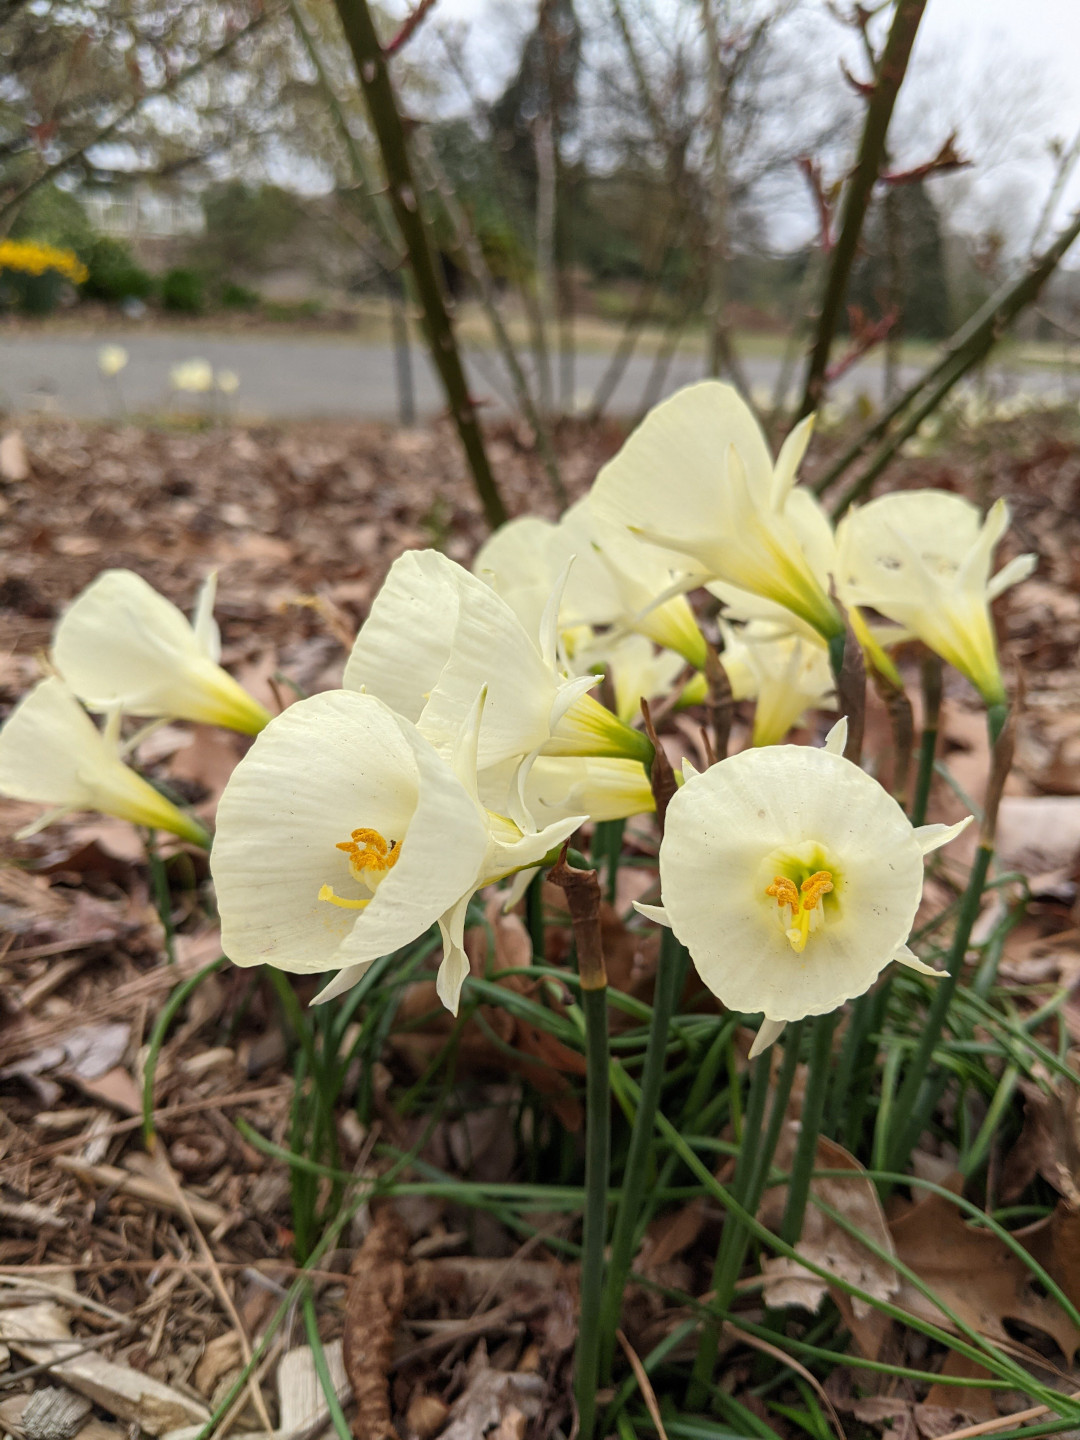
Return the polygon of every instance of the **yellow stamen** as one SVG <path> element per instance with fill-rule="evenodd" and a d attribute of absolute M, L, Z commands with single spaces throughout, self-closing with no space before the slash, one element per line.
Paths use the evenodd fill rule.
<path fill-rule="evenodd" d="M 791 905 L 794 914 L 799 908 L 799 893 L 793 881 L 783 876 L 776 876 L 772 884 L 766 887 L 766 894 L 776 898 L 778 906 Z"/>
<path fill-rule="evenodd" d="M 822 869 L 807 877 L 798 889 L 792 880 L 784 876 L 775 876 L 772 884 L 766 887 L 766 894 L 775 898 L 779 908 L 790 907 L 790 919 L 786 916 L 785 934 L 793 950 L 802 954 L 809 937 L 813 915 L 825 895 L 834 890 L 834 884 L 831 872 Z"/>
<path fill-rule="evenodd" d="M 337 896 L 331 886 L 323 883 L 318 894 L 318 900 L 328 902 L 341 908 L 361 910 L 370 904 L 370 898 L 360 899 L 349 899 Z"/>
<path fill-rule="evenodd" d="M 384 873 L 393 868 L 402 852 L 398 841 L 389 841 L 377 830 L 362 827 L 353 830 L 349 841 L 336 843 L 336 848 L 348 855 L 350 873 L 353 879 L 365 885 L 373 894 L 360 899 L 350 899 L 338 896 L 329 884 L 322 885 L 318 894 L 318 899 L 346 909 L 362 910 L 368 906 Z"/>
<path fill-rule="evenodd" d="M 335 847 L 349 855 L 350 871 L 355 879 L 362 880 L 366 877 L 364 871 L 385 872 L 396 864 L 400 854 L 400 847 L 396 841 L 388 842 L 379 831 L 367 828 L 353 829 L 350 841 L 337 843 Z"/>

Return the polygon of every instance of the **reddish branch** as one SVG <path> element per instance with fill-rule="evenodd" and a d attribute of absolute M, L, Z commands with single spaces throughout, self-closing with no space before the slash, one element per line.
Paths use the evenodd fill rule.
<path fill-rule="evenodd" d="M 960 169 L 970 168 L 973 162 L 964 158 L 956 148 L 956 133 L 952 132 L 948 137 L 932 160 L 903 171 L 887 173 L 880 176 L 882 183 L 892 186 L 897 186 L 919 182 L 932 175 L 953 172 Z"/>
<path fill-rule="evenodd" d="M 397 32 L 384 48 L 384 53 L 388 58 L 394 56 L 405 46 L 422 23 L 428 14 L 434 7 L 436 0 L 419 0 L 417 6 L 407 17 Z"/>
<path fill-rule="evenodd" d="M 825 188 L 823 173 L 820 164 L 807 154 L 798 158 L 797 164 L 807 181 L 817 210 L 819 225 L 819 242 L 823 252 L 827 254 L 832 250 L 834 242 L 832 227 L 832 206 Z"/>
<path fill-rule="evenodd" d="M 880 320 L 870 323 L 858 306 L 851 306 L 849 310 L 849 322 L 851 327 L 852 343 L 847 352 L 829 366 L 826 372 L 826 382 L 831 383 L 843 375 L 859 360 L 889 335 L 899 319 L 899 311 L 892 307 Z"/>

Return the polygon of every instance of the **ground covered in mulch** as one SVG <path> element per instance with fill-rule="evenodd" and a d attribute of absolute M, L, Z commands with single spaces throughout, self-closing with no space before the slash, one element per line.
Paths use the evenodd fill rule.
<path fill-rule="evenodd" d="M 253 1139 L 289 1147 L 295 1047 L 272 990 L 258 975 L 225 966 L 204 980 L 177 1011 L 157 1059 L 154 1102 L 157 1143 L 147 1148 L 139 1119 L 144 1070 L 155 1023 L 174 988 L 220 954 L 200 857 L 170 861 L 172 937 L 162 930 L 142 843 L 127 825 L 92 817 L 60 824 L 23 843 L 9 838 L 35 809 L 3 801 L 0 808 L 0 1206 L 0 1433 L 121 1440 L 133 1424 L 154 1435 L 198 1426 L 223 1399 L 279 1306 L 287 1310 L 250 1385 L 231 1406 L 232 1429 L 312 1436 L 328 1424 L 304 1323 L 316 1323 L 341 1394 L 357 1393 L 356 1435 L 381 1435 L 387 1395 L 402 1434 L 534 1438 L 570 1432 L 569 1366 L 575 1339 L 575 1271 L 541 1239 L 526 1241 L 495 1214 L 422 1194 L 355 1211 L 318 1258 L 309 1315 L 293 1293 L 296 1235 L 288 1166 Z M 486 531 L 450 431 L 357 426 L 159 429 L 32 421 L 0 438 L 0 715 L 34 682 L 58 613 L 103 567 L 130 566 L 187 610 L 205 573 L 216 568 L 225 664 L 272 709 L 287 687 L 309 693 L 338 683 L 348 646 L 390 564 L 405 548 L 434 545 L 467 563 Z M 1027 692 L 1002 848 L 1038 891 L 1029 919 L 1010 940 L 1017 973 L 1073 979 L 1080 964 L 1074 911 L 1080 770 L 1080 456 L 1074 419 L 1040 417 L 951 439 L 940 453 L 900 460 L 890 483 L 958 488 L 983 503 L 1005 494 L 1015 515 L 1007 553 L 1036 549 L 1039 572 L 999 606 L 1005 655 Z M 447 1036 L 444 1021 L 431 1018 L 429 981 L 420 980 L 407 994 L 381 1060 L 366 1076 L 346 1075 L 342 1096 L 364 1089 L 366 1122 L 344 1102 L 338 1114 L 337 1167 L 363 1179 L 378 1143 L 418 1152 L 442 1173 L 487 1181 L 521 1179 L 521 1091 L 526 1088 L 565 1139 L 571 1170 L 580 1144 L 580 1058 L 491 1006 L 458 1051 L 454 1099 L 433 1131 L 415 1098 L 431 1094 L 428 1069 Z M 170 724 L 154 736 L 147 758 L 207 816 L 246 742 L 218 732 Z M 652 1273 L 698 1295 L 707 1289 L 717 1218 L 700 1210 L 650 1237 Z M 491 457 L 511 512 L 555 512 L 541 467 L 510 427 L 491 435 Z M 946 759 L 974 792 L 987 768 L 981 717 L 961 683 L 950 683 L 946 701 Z M 566 429 L 558 439 L 568 489 L 580 494 L 620 441 L 615 429 Z M 647 997 L 654 953 L 610 915 L 613 981 Z M 686 1317 L 653 1296 L 636 1301 L 630 1341 L 645 1350 Z M 491 930 L 506 967 L 527 940 L 514 917 Z M 557 1212 L 532 1218 L 544 1236 L 575 1237 L 578 1217 Z M 68 1429 L 51 1429 L 30 1409 L 64 1402 L 76 1407 Z M 58 1369 L 35 1371 L 67 1336 L 73 1353 Z M 322 1204 L 338 1203 L 331 1176 L 313 1176 Z M 870 737 L 888 734 L 884 710 L 871 715 Z M 936 813 L 951 819 L 957 799 L 940 793 Z M 1038 804 L 1049 795 L 1063 805 L 1051 823 Z"/>

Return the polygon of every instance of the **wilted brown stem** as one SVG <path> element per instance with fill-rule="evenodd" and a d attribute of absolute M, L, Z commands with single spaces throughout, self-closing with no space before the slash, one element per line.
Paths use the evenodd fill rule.
<path fill-rule="evenodd" d="M 563 890 L 573 926 L 579 974 L 583 990 L 598 991 L 607 987 L 601 924 L 601 890 L 596 870 L 580 870 L 568 864 L 565 845 L 558 861 L 548 872 L 548 880 Z"/>
<path fill-rule="evenodd" d="M 654 754 L 650 771 L 650 781 L 655 801 L 657 822 L 662 836 L 664 831 L 667 807 L 678 788 L 673 768 L 659 740 L 651 715 L 648 701 L 642 698 L 641 707 L 646 733 L 653 746 Z"/>

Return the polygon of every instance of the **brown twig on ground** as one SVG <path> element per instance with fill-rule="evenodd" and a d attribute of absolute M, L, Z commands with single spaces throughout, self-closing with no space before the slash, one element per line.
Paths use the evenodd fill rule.
<path fill-rule="evenodd" d="M 392 1421 L 388 1385 L 395 1331 L 404 1306 L 407 1284 L 406 1259 L 409 1241 L 404 1225 L 393 1209 L 387 1206 L 375 1212 L 372 1227 L 356 1255 L 349 1273 L 343 1333 L 343 1355 L 345 1368 L 356 1402 L 356 1413 L 352 1423 L 355 1440 L 398 1440 Z"/>

